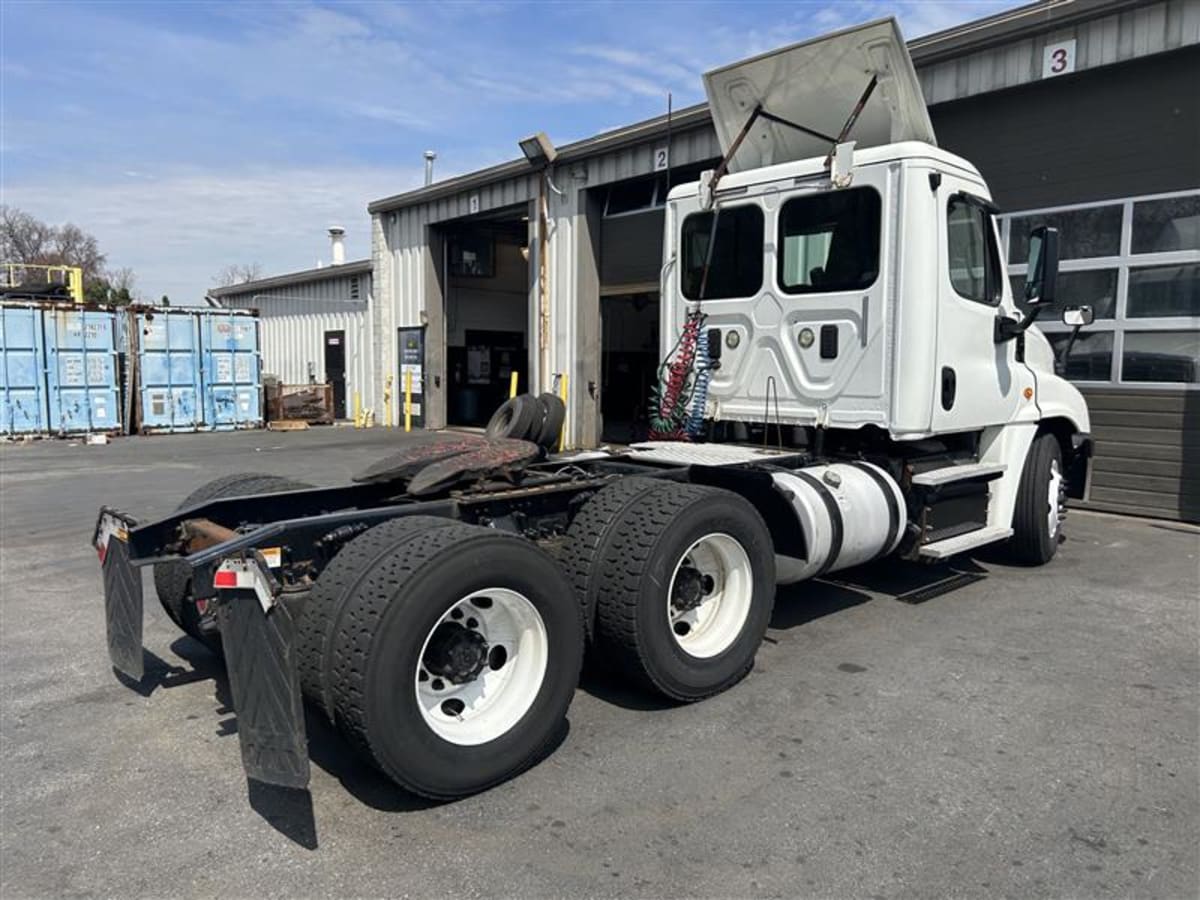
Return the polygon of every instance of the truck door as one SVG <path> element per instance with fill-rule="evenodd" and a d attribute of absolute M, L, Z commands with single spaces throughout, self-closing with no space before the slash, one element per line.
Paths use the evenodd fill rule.
<path fill-rule="evenodd" d="M 994 340 L 994 322 L 1005 306 L 1004 276 L 992 206 L 972 183 L 945 176 L 938 192 L 939 259 L 936 370 L 934 380 L 932 431 L 965 431 L 1011 421 L 1019 403 L 1020 378 L 1015 377 L 1015 340 L 997 344 Z"/>

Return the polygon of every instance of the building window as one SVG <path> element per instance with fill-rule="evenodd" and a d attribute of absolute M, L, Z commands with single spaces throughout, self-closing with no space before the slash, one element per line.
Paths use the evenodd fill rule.
<path fill-rule="evenodd" d="M 956 195 L 950 199 L 947 209 L 947 240 L 949 275 L 951 283 L 957 293 L 965 299 L 990 305 L 998 305 L 1002 296 L 1000 259 L 995 242 L 991 212 L 978 201 L 965 195 Z"/>
<path fill-rule="evenodd" d="M 872 188 L 857 188 L 794 198 L 784 204 L 780 213 L 778 268 L 779 284 L 786 293 L 822 293 L 865 289 L 875 282 L 879 269 L 881 203 L 879 194 Z"/>
<path fill-rule="evenodd" d="M 1192 387 L 1200 386 L 1200 189 L 1181 192 L 1007 215 L 1002 219 L 1014 297 L 1021 298 L 1024 283 L 1029 230 L 1042 223 L 1060 228 L 1060 267 L 1056 308 L 1042 312 L 1037 323 L 1058 351 L 1065 346 L 1070 329 L 1061 324 L 1061 310 L 1069 306 L 1092 305 L 1097 320 L 1081 331 L 1066 362 L 1066 377 L 1079 382 L 1129 386 Z"/>
<path fill-rule="evenodd" d="M 715 244 L 710 255 L 709 244 L 714 228 L 714 212 L 695 213 L 684 219 L 681 238 L 681 289 L 687 300 L 718 299 L 755 296 L 763 286 L 764 218 L 761 208 L 755 205 L 718 208 L 715 223 Z"/>

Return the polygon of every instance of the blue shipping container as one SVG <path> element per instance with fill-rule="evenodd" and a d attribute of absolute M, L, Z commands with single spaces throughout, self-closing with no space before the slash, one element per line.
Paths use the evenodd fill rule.
<path fill-rule="evenodd" d="M 0 434 L 17 435 L 44 433 L 47 429 L 47 410 L 44 373 L 45 367 L 44 341 L 42 329 L 42 310 L 33 307 L 6 305 L 0 308 Z"/>
<path fill-rule="evenodd" d="M 76 433 L 120 430 L 121 423 L 116 341 L 118 328 L 117 313 L 110 311 L 63 309 L 42 310 L 47 365 L 46 374 L 49 430 L 53 433 Z"/>
<path fill-rule="evenodd" d="M 205 422 L 209 427 L 221 430 L 261 426 L 263 418 L 261 408 L 261 379 L 259 349 L 259 321 L 254 317 L 214 311 L 197 313 L 204 366 L 203 375 Z"/>
<path fill-rule="evenodd" d="M 143 430 L 161 432 L 193 431 L 203 427 L 204 419 L 201 388 L 201 352 L 197 317 L 194 311 L 164 309 L 153 313 L 137 313 L 141 426 Z"/>

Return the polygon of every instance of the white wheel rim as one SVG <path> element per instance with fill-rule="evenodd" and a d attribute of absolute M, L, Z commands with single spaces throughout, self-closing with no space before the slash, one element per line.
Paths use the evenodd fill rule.
<path fill-rule="evenodd" d="M 470 593 L 450 606 L 424 639 L 414 678 L 417 703 L 426 724 L 440 737 L 453 744 L 471 746 L 489 742 L 508 732 L 530 709 L 541 688 L 548 666 L 549 642 L 543 618 L 527 597 L 508 588 L 491 588 Z M 465 656 L 473 658 L 482 651 L 482 668 L 470 677 L 461 672 L 454 674 L 462 683 L 457 683 L 442 670 L 436 672 L 430 664 L 446 663 L 446 655 L 430 655 L 431 643 L 442 628 L 442 635 L 451 634 L 459 647 L 466 643 Z M 486 647 L 480 647 L 479 638 L 463 638 L 465 631 L 480 636 Z M 433 649 L 446 645 L 446 639 L 439 639 Z"/>
<path fill-rule="evenodd" d="M 1048 486 L 1048 533 L 1051 539 L 1056 538 L 1060 525 L 1062 476 L 1058 460 L 1051 460 L 1050 475 Z"/>
<path fill-rule="evenodd" d="M 689 655 L 700 658 L 711 658 L 727 650 L 741 634 L 749 615 L 753 593 L 753 572 L 748 554 L 739 542 L 728 534 L 714 533 L 702 537 L 691 545 L 676 564 L 668 590 L 667 601 L 668 626 L 677 644 Z M 694 593 L 696 574 L 703 584 L 698 604 Z"/>

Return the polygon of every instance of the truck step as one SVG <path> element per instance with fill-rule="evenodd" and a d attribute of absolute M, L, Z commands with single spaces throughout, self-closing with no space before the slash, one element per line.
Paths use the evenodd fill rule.
<path fill-rule="evenodd" d="M 972 531 L 925 545 L 920 547 L 919 554 L 922 558 L 937 559 L 946 559 L 963 552 L 1010 537 L 1014 531 L 1011 527 L 993 526 Z"/>
<path fill-rule="evenodd" d="M 996 477 L 1004 473 L 1007 467 L 1004 463 L 970 463 L 944 467 L 913 475 L 912 484 L 927 487 L 935 487 L 954 482 L 985 477 L 989 478 Z"/>

